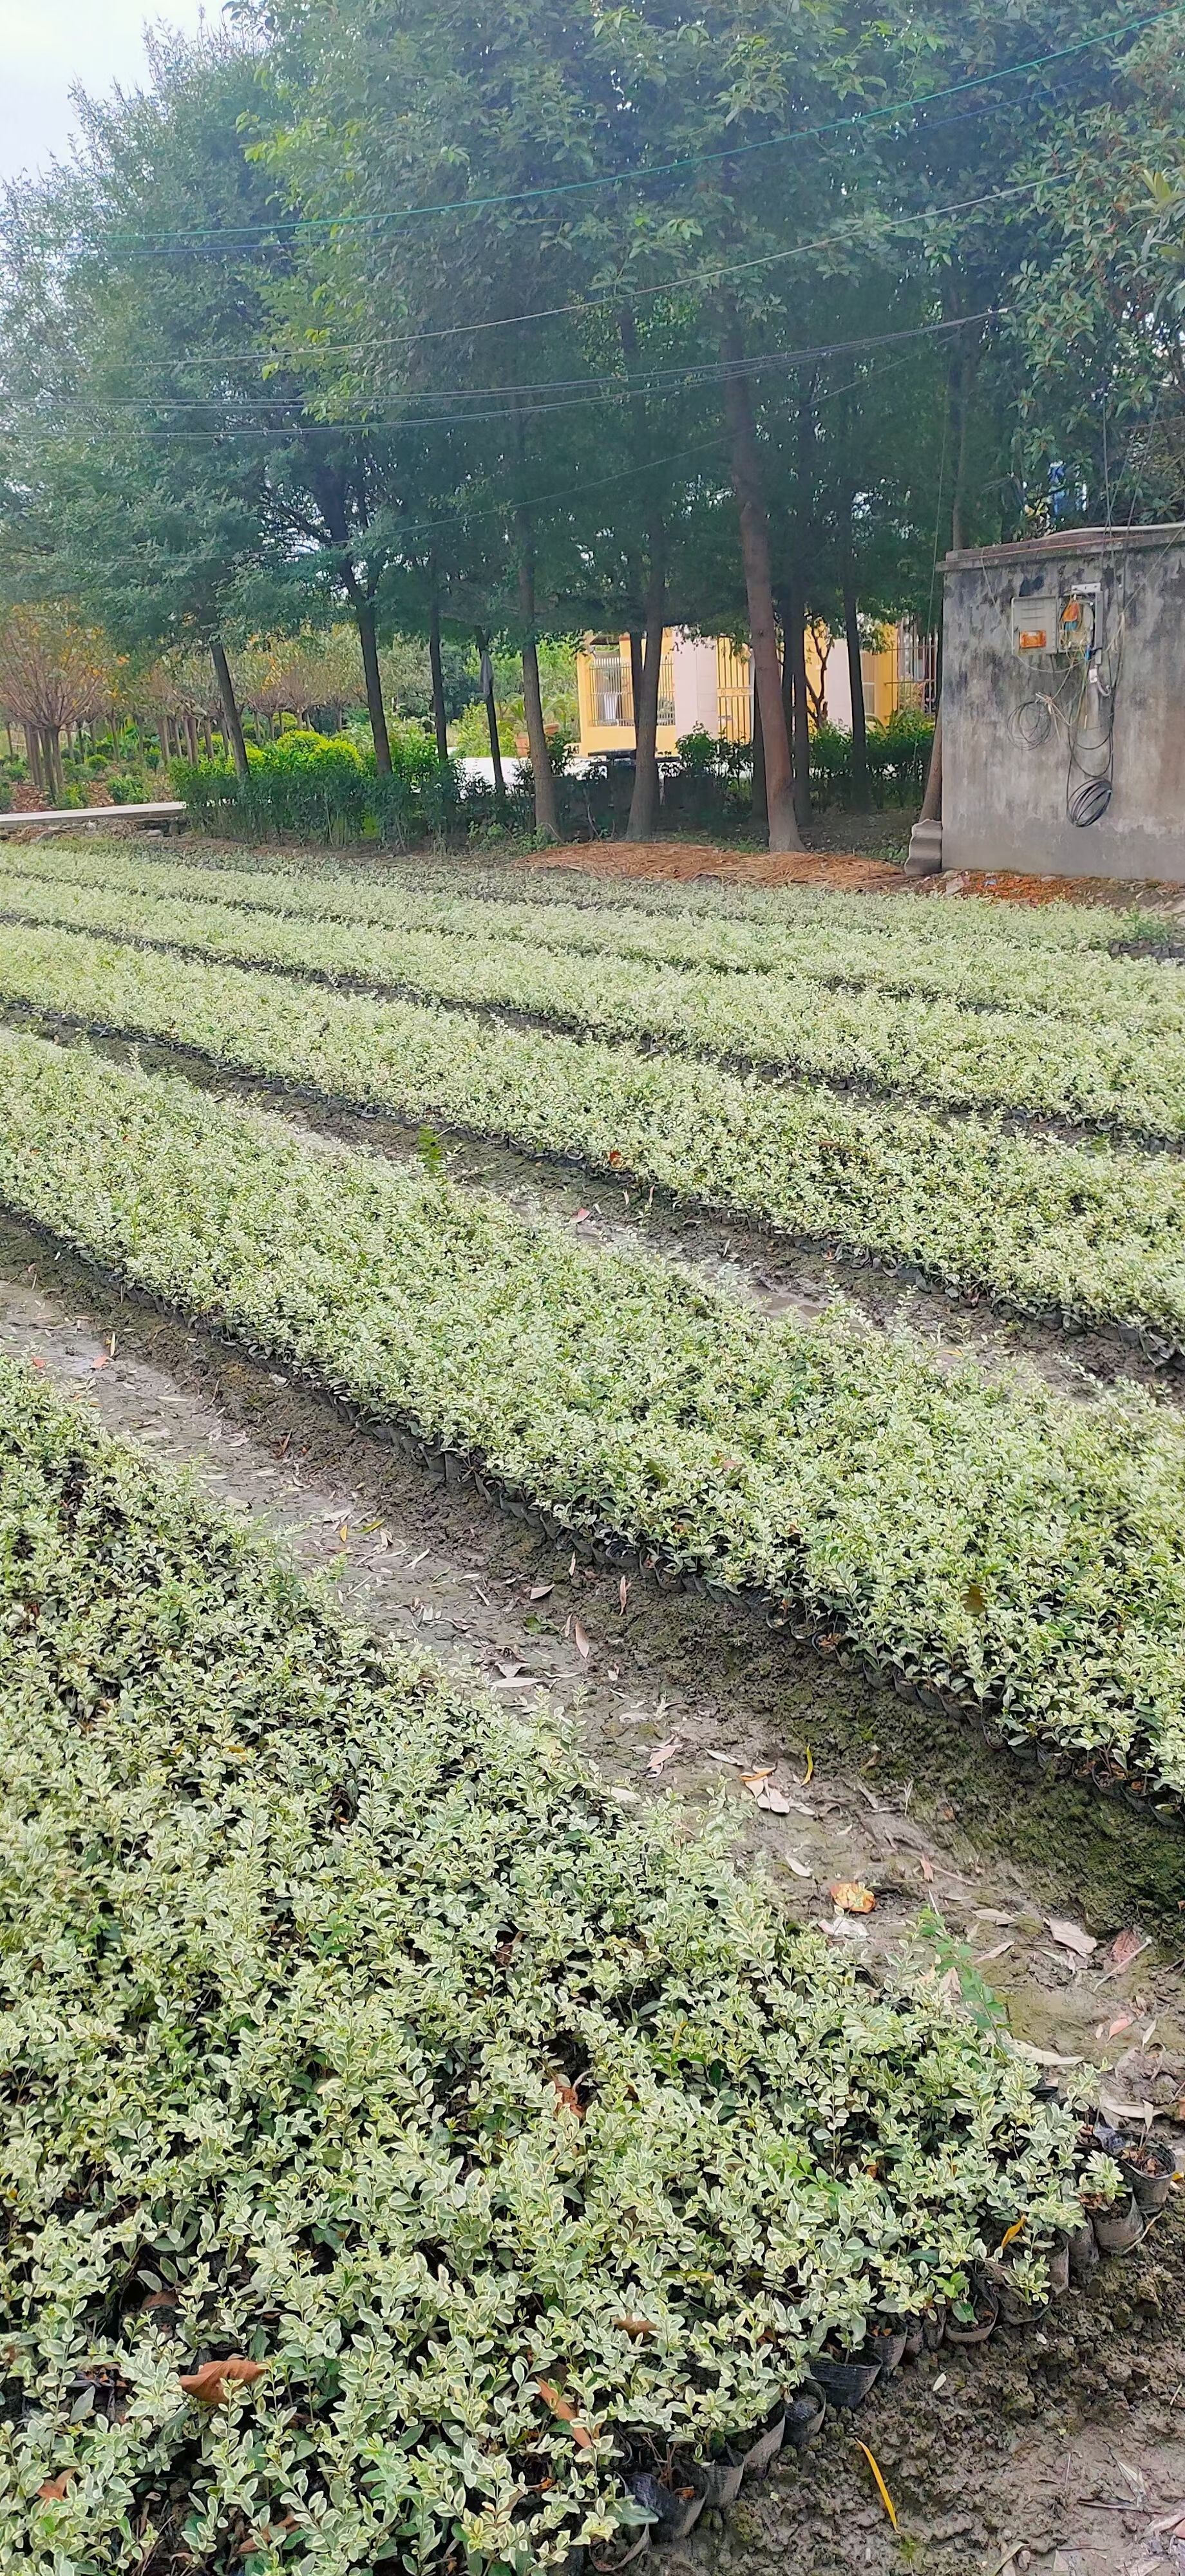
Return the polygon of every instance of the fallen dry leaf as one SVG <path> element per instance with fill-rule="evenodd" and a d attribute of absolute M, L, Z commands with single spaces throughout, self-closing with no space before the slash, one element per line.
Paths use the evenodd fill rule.
<path fill-rule="evenodd" d="M 1098 2099 L 1100 2107 L 1119 2128 L 1129 2127 L 1135 2122 L 1140 2122 L 1146 2129 L 1150 2129 L 1157 2116 L 1157 2106 L 1149 2100 L 1124 2100 L 1107 2095 L 1100 2091 Z"/>
<path fill-rule="evenodd" d="M 575 2410 L 560 2394 L 550 2382 L 541 2379 L 537 2384 L 544 2401 L 555 2416 L 571 2427 L 574 2440 L 580 2448 L 593 2448 L 593 2437 L 579 2420 Z"/>
<path fill-rule="evenodd" d="M 1010 1935 L 984 1952 L 976 1955 L 975 1962 L 977 1966 L 992 1963 L 1010 1951 L 1013 1945 Z"/>
<path fill-rule="evenodd" d="M 558 2076 L 553 2076 L 552 2080 L 557 2098 L 557 2106 L 567 2109 L 579 2120 L 584 2119 L 584 2107 L 581 2103 L 575 2086 Z"/>
<path fill-rule="evenodd" d="M 208 2406 L 215 2406 L 224 2401 L 226 2382 L 250 2384 L 262 2375 L 266 2365 L 238 2354 L 221 2359 L 210 2360 L 193 2373 L 180 2375 L 179 2384 L 185 2394 Z"/>
<path fill-rule="evenodd" d="M 630 1587 L 627 1577 L 622 1574 L 619 1584 L 619 1600 L 621 1612 L 625 1612 L 628 1600 Z"/>
<path fill-rule="evenodd" d="M 742 1775 L 743 1783 L 759 1807 L 768 1812 L 786 1814 L 791 1812 L 791 1802 L 784 1793 L 774 1786 L 772 1769 Z"/>
<path fill-rule="evenodd" d="M 924 1880 L 928 1883 L 932 1883 L 934 1878 L 934 1868 L 927 1856 L 921 1855 L 919 1864 Z"/>
<path fill-rule="evenodd" d="M 875 1910 L 876 1900 L 873 1892 L 858 1882 L 847 1880 L 838 1880 L 830 1884 L 829 1892 L 838 1909 L 844 1914 L 863 1915 Z"/>
<path fill-rule="evenodd" d="M 1091 1957 L 1098 1946 L 1096 1938 L 1069 1920 L 1058 1918 L 1047 1918 L 1048 1929 L 1056 1943 L 1084 1959 Z"/>
<path fill-rule="evenodd" d="M 1148 1944 L 1137 1928 L 1129 1928 L 1120 1932 L 1111 1944 L 1108 1954 L 1108 1966 L 1113 1973 L 1121 1973 L 1127 1968 Z"/>
<path fill-rule="evenodd" d="M 865 2443 L 857 2441 L 856 2447 L 861 2450 L 869 2465 L 878 2491 L 891 2524 L 895 2531 L 898 2527 L 897 2514 L 880 2468 L 873 2454 Z"/>
<path fill-rule="evenodd" d="M 803 1775 L 802 1785 L 806 1785 L 812 1779 L 814 1768 L 814 1759 L 812 1747 L 808 1744 L 805 1749 L 805 1767 Z"/>
<path fill-rule="evenodd" d="M 575 1617 L 573 1621 L 573 1640 L 579 1653 L 583 1659 L 587 1661 L 591 1648 L 591 1641 L 579 1618 Z"/>
<path fill-rule="evenodd" d="M 92 1370 L 100 1370 L 106 1368 L 110 1363 L 109 1354 L 103 1353 L 92 1358 L 90 1363 Z"/>
<path fill-rule="evenodd" d="M 531 1585 L 528 1599 L 535 1601 L 549 1597 L 554 1589 L 553 1582 L 542 1582 Z"/>
<path fill-rule="evenodd" d="M 786 1865 L 799 1879 L 808 1880 L 814 1877 L 814 1872 L 788 1852 L 785 1856 Z"/>
<path fill-rule="evenodd" d="M 1070 2069 L 1083 2063 L 1081 2056 L 1069 2056 L 1043 2049 L 1033 2044 L 1017 2039 L 1011 2043 L 1015 2052 L 1033 2063 L 1056 2069 Z"/>
<path fill-rule="evenodd" d="M 1006 2231 L 1001 2241 L 1000 2252 L 1002 2253 L 1026 2231 L 1027 2219 L 1021 2219 L 1012 2223 Z"/>
<path fill-rule="evenodd" d="M 1108 2027 L 1106 2034 L 1107 2038 L 1113 2038 L 1130 2029 L 1133 2025 L 1133 2017 L 1129 2014 L 1124 2014 L 1115 2018 Z"/>
<path fill-rule="evenodd" d="M 513 1678 L 523 1672 L 525 1668 L 520 1659 L 511 1654 L 495 1653 L 494 1660 L 497 1670 L 505 1678 Z"/>
<path fill-rule="evenodd" d="M 576 1211 L 572 1221 L 577 1224 L 587 1221 L 589 1217 L 590 1211 L 585 1206 Z"/>
<path fill-rule="evenodd" d="M 670 1738 L 656 1747 L 649 1758 L 648 1771 L 653 1774 L 659 1773 L 682 1749 L 682 1738 Z"/>
<path fill-rule="evenodd" d="M 620 2315 L 613 2320 L 616 2327 L 632 2338 L 637 2339 L 656 2334 L 659 2330 L 654 2323 L 636 2315 Z"/>
<path fill-rule="evenodd" d="M 39 2489 L 39 2499 L 46 2502 L 64 2500 L 71 2484 L 78 2474 L 75 2468 L 68 2468 L 55 2477 L 45 2481 Z"/>

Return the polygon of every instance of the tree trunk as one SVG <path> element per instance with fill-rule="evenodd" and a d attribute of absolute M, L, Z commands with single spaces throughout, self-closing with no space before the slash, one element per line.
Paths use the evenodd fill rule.
<path fill-rule="evenodd" d="M 949 417 L 956 433 L 951 515 L 951 544 L 954 551 L 961 550 L 965 542 L 964 520 L 968 445 L 968 420 L 978 354 L 976 345 L 964 350 L 956 369 L 953 365 L 948 380 Z M 942 749 L 941 644 L 939 682 L 934 734 L 920 817 L 921 821 L 940 822 L 942 814 Z"/>
<path fill-rule="evenodd" d="M 390 775 L 392 766 L 389 736 L 383 698 L 378 654 L 374 602 L 367 596 L 355 591 L 355 615 L 362 656 L 367 704 L 378 772 Z"/>
<path fill-rule="evenodd" d="M 919 820 L 933 822 L 941 819 L 942 809 L 942 712 L 940 699 L 937 711 L 932 748 Z"/>
<path fill-rule="evenodd" d="M 475 629 L 475 638 L 481 661 L 482 694 L 485 702 L 490 750 L 494 773 L 495 803 L 500 816 L 505 811 L 506 793 L 499 738 L 493 667 L 489 649 L 489 636 Z"/>
<path fill-rule="evenodd" d="M 785 596 L 785 657 L 791 681 L 793 789 L 794 812 L 801 833 L 810 818 L 810 737 L 806 674 L 805 625 L 805 602 L 800 579 L 792 572 Z"/>
<path fill-rule="evenodd" d="M 753 707 L 751 814 L 754 827 L 764 834 L 768 834 L 768 813 L 763 728 L 759 695 L 754 688 Z"/>
<path fill-rule="evenodd" d="M 228 661 L 221 637 L 216 635 L 210 641 L 210 654 L 217 684 L 226 738 L 231 750 L 236 773 L 241 780 L 246 780 L 248 773 L 246 750 L 239 711 Z"/>
<path fill-rule="evenodd" d="M 529 517 L 525 509 L 518 511 L 519 537 L 518 603 L 525 630 L 522 654 L 525 712 L 533 783 L 536 833 L 554 840 L 559 838 L 555 779 L 549 755 L 542 706 L 535 624 L 534 546 Z"/>
<path fill-rule="evenodd" d="M 869 802 L 866 717 L 864 699 L 858 608 L 850 545 L 845 551 L 843 574 L 843 608 L 851 698 L 852 755 L 851 760 L 851 798 L 853 806 L 860 810 L 866 809 Z"/>
<path fill-rule="evenodd" d="M 198 757 L 198 738 L 196 717 L 190 712 L 185 718 L 185 722 L 189 757 L 191 762 L 196 764 Z"/>
<path fill-rule="evenodd" d="M 756 693 L 762 716 L 770 847 L 771 851 L 799 851 L 803 846 L 795 814 L 789 742 L 782 699 L 774 613 L 768 520 L 753 416 L 747 383 L 738 372 L 726 378 L 726 399 L 733 489 L 738 508 L 742 560 L 745 578 Z M 735 366 L 743 356 L 739 325 L 734 314 L 726 314 L 721 353 Z"/>
<path fill-rule="evenodd" d="M 660 522 L 651 530 L 644 641 L 641 653 L 641 671 L 635 683 L 634 711 L 635 727 L 635 775 L 625 838 L 633 843 L 652 840 L 657 829 L 659 809 L 659 779 L 656 744 L 662 656 L 666 611 L 665 532 Z"/>
<path fill-rule="evenodd" d="M 441 651 L 440 614 L 438 601 L 434 598 L 431 606 L 429 636 L 429 651 L 434 724 L 437 758 L 443 764 L 448 760 L 447 721 Z"/>
<path fill-rule="evenodd" d="M 643 640 L 641 631 L 631 628 L 628 635 L 630 662 L 632 719 L 635 737 L 635 756 L 637 751 L 639 715 L 642 697 L 644 662 Z"/>

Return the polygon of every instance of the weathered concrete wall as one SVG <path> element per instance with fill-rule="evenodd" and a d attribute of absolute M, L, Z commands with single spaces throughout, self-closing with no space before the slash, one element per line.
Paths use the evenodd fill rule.
<path fill-rule="evenodd" d="M 949 869 L 1014 869 L 1029 872 L 1185 881 L 1185 526 L 1077 532 L 1024 544 L 951 554 L 946 563 L 943 677 L 943 867 Z M 1070 754 L 1064 717 L 1073 707 L 1076 674 L 1070 664 L 1029 662 L 1013 648 L 1013 601 L 1060 594 L 1091 582 L 1099 584 L 1099 675 L 1114 678 L 1112 795 L 1106 812 L 1087 828 L 1076 828 L 1066 812 Z M 1055 701 L 1045 741 L 1024 738 L 1045 721 L 1032 703 L 1043 696 Z M 1099 692 L 1091 693 L 1089 734 L 1093 742 L 1105 728 Z M 1087 770 L 1102 766 L 1098 753 L 1084 755 Z"/>

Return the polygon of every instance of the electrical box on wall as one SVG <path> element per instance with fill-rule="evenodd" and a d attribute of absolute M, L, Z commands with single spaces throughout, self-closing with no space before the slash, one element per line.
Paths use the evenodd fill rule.
<path fill-rule="evenodd" d="M 1011 605 L 1011 630 L 1013 651 L 1022 662 L 1040 662 L 1052 660 L 1058 648 L 1060 600 L 1056 595 L 1013 597 Z"/>
<path fill-rule="evenodd" d="M 1014 597 L 1011 604 L 1012 649 L 1020 661 L 1042 663 L 1066 658 L 1089 659 L 1098 645 L 1099 590 L 1097 584 L 1087 584 L 1061 593 Z"/>
<path fill-rule="evenodd" d="M 1061 653 L 1088 659 L 1095 649 L 1098 600 L 1098 585 L 1088 585 L 1064 594 L 1059 604 L 1058 648 Z"/>

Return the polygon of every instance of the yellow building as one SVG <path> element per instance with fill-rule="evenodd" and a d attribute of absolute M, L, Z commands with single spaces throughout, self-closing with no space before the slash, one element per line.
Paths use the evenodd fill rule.
<path fill-rule="evenodd" d="M 752 736 L 752 668 L 749 648 L 723 637 L 703 638 L 668 629 L 664 635 L 659 694 L 657 748 L 660 756 L 674 756 L 679 737 L 698 729 L 740 744 Z M 576 660 L 581 755 L 633 752 L 634 718 L 629 635 L 616 637 L 588 637 Z M 900 705 L 923 705 L 933 678 L 933 639 L 921 638 L 913 627 L 904 623 L 886 631 L 882 648 L 861 653 L 866 719 L 884 723 Z M 851 708 L 847 654 L 842 639 L 820 639 L 808 628 L 806 639 L 808 688 L 835 724 L 850 728 Z M 825 665 L 820 646 L 826 640 Z"/>

